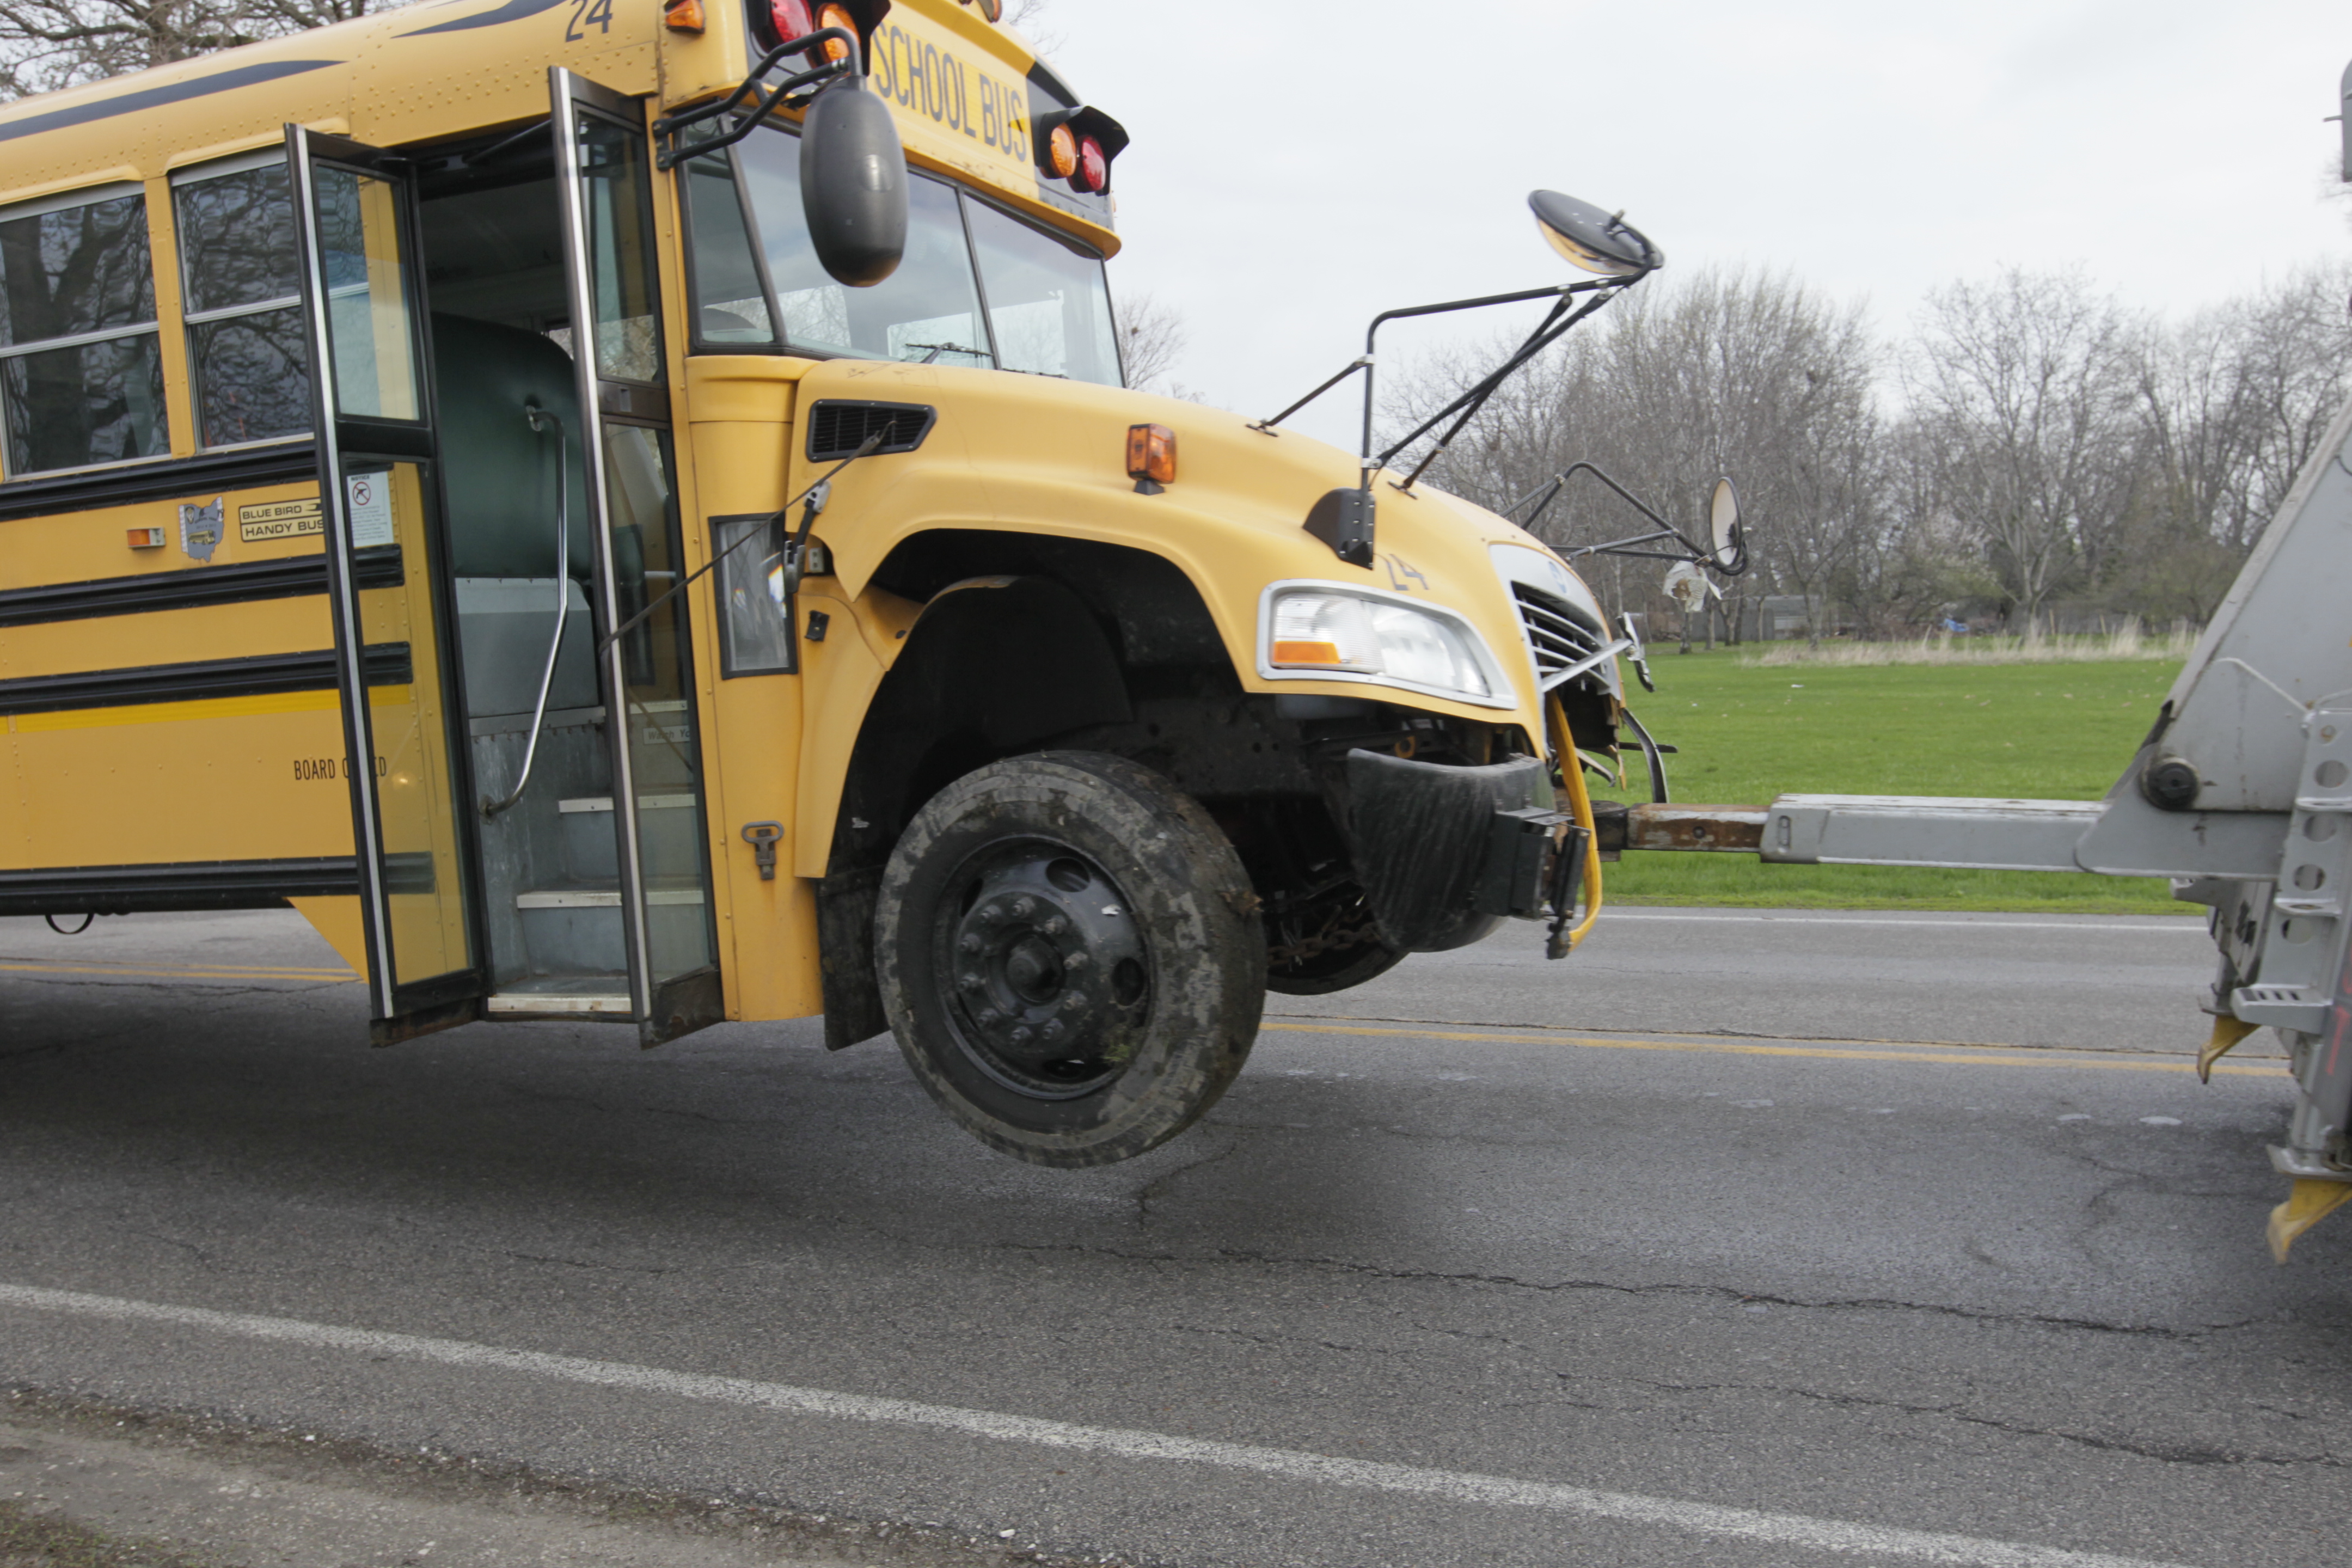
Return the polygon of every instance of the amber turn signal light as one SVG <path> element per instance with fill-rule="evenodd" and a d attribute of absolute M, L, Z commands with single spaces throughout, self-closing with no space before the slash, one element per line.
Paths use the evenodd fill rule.
<path fill-rule="evenodd" d="M 664 24 L 668 30 L 684 33 L 699 34 L 706 30 L 706 16 L 702 0 L 667 0 L 664 9 Z"/>
<path fill-rule="evenodd" d="M 1177 479 L 1176 434 L 1167 426 L 1149 424 L 1131 426 L 1128 436 L 1127 464 L 1129 477 L 1136 480 L 1138 493 L 1156 494 Z"/>
<path fill-rule="evenodd" d="M 1270 652 L 1271 662 L 1279 666 L 1341 666 L 1345 662 L 1337 643 L 1319 640 L 1282 640 L 1272 643 Z"/>
<path fill-rule="evenodd" d="M 129 547 L 134 550 L 160 549 L 164 547 L 166 541 L 165 530 L 160 527 L 142 527 L 127 530 Z"/>
<path fill-rule="evenodd" d="M 1048 140 L 1048 168 L 1055 178 L 1068 179 L 1080 169 L 1081 158 L 1080 145 L 1076 133 L 1066 123 L 1053 128 Z"/>
<path fill-rule="evenodd" d="M 846 7 L 837 2 L 823 5 L 817 13 L 816 25 L 819 29 L 838 27 L 856 37 L 857 31 L 855 20 Z M 850 47 L 841 39 L 827 39 L 819 47 L 825 62 L 835 62 L 847 59 L 851 54 Z"/>

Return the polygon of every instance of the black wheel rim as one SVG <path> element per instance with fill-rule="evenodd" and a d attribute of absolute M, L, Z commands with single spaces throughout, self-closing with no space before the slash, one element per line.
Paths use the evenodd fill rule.
<path fill-rule="evenodd" d="M 942 888 L 932 935 L 933 972 L 951 1034 L 967 1059 L 995 1083 L 1028 1099 L 1074 1100 L 1096 1093 L 1124 1072 L 1148 1026 L 1152 1003 L 1151 963 L 1142 932 L 1121 889 L 1094 859 L 1065 844 L 1025 837 L 989 846 L 964 859 Z"/>

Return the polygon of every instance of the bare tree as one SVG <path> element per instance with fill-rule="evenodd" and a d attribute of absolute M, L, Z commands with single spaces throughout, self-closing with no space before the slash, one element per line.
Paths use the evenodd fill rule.
<path fill-rule="evenodd" d="M 369 0 L 0 0 L 0 100 L 70 87 L 347 19 L 390 6 Z"/>
<path fill-rule="evenodd" d="M 2077 273 L 2032 274 L 2013 269 L 1989 284 L 1957 283 L 1930 295 L 1906 373 L 1911 403 L 1939 463 L 1938 487 L 1944 504 L 1976 533 L 2014 598 L 2024 625 L 2032 625 L 2056 594 L 2078 583 L 2096 581 L 2103 556 L 2115 541 L 2132 489 L 2136 379 L 2135 323 Z"/>
<path fill-rule="evenodd" d="M 1057 51 L 1063 40 L 1059 35 L 1039 29 L 1035 24 L 1050 7 L 1051 0 L 1011 0 L 1004 16 L 1005 22 L 1023 30 L 1028 36 L 1036 53 L 1042 56 Z"/>
<path fill-rule="evenodd" d="M 1148 292 L 1118 297 L 1114 313 L 1129 387 L 1184 396 L 1172 379 L 1172 374 L 1189 342 L 1189 331 L 1180 311 Z"/>
<path fill-rule="evenodd" d="M 1829 587 L 1879 521 L 1874 379 L 1880 355 L 1856 305 L 1834 305 L 1784 275 L 1706 271 L 1677 282 L 1647 282 L 1504 393 L 1443 464 L 1441 482 L 1490 506 L 1504 507 L 1580 459 L 1592 460 L 1675 523 L 1696 531 L 1703 501 L 1719 476 L 1734 477 L 1752 521 L 1760 576 L 1825 608 Z M 1642 531 L 1647 524 L 1604 489 L 1579 480 L 1543 521 L 1546 538 L 1570 548 Z M 1458 384 L 1492 355 L 1464 355 L 1443 382 Z M 1656 574 L 1645 564 L 1638 572 L 1644 599 Z"/>

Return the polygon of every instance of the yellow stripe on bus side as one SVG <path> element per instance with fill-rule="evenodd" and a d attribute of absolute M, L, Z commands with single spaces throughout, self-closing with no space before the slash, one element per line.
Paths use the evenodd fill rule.
<path fill-rule="evenodd" d="M 341 702 L 337 691 L 328 689 L 171 703 L 161 703 L 11 716 L 9 729 L 16 732 L 34 732 L 195 721 L 211 719 L 338 710 Z M 410 687 L 371 688 L 373 705 L 398 705 L 415 700 Z"/>

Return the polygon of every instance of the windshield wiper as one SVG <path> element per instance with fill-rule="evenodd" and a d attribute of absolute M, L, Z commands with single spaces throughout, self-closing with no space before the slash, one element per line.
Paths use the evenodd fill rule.
<path fill-rule="evenodd" d="M 941 353 L 953 353 L 990 361 L 993 364 L 993 356 L 986 351 L 958 344 L 908 343 L 902 346 L 908 350 L 927 350 L 930 352 L 918 363 L 929 364 L 936 363 Z"/>

